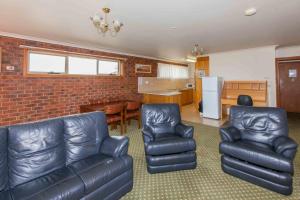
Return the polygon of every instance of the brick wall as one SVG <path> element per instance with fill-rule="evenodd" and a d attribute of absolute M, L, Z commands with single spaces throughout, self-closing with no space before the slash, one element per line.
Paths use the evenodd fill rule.
<path fill-rule="evenodd" d="M 2 49 L 2 69 L 0 73 L 0 126 L 13 124 L 30 121 L 78 113 L 80 104 L 88 104 L 90 99 L 100 99 L 103 101 L 108 101 L 126 99 L 141 99 L 141 95 L 137 93 L 138 85 L 138 77 L 134 70 L 135 63 L 148 64 L 152 65 L 152 74 L 137 74 L 140 76 L 156 76 L 157 72 L 157 63 L 161 61 L 142 58 L 114 54 L 85 49 L 64 46 L 21 39 L 0 36 L 0 46 Z M 120 77 L 89 77 L 85 76 L 79 77 L 51 77 L 47 78 L 37 77 L 23 77 L 23 64 L 24 54 L 23 49 L 18 45 L 24 45 L 63 50 L 82 53 L 93 54 L 103 56 L 112 56 L 123 57 L 127 59 L 124 65 L 124 76 Z M 8 65 L 15 65 L 15 71 L 11 72 L 5 70 Z"/>

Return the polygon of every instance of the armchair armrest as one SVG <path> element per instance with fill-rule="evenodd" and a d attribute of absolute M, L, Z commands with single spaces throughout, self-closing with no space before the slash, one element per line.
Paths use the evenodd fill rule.
<path fill-rule="evenodd" d="M 192 126 L 188 126 L 181 123 L 179 124 L 175 127 L 175 130 L 176 134 L 182 136 L 180 137 L 189 138 L 193 138 L 194 127 Z"/>
<path fill-rule="evenodd" d="M 109 136 L 111 137 L 107 137 L 103 142 L 100 149 L 100 153 L 102 153 L 109 156 L 116 157 L 120 157 L 126 155 L 128 151 L 129 141 L 129 140 L 127 137 L 123 136 Z"/>
<path fill-rule="evenodd" d="M 153 141 L 154 141 L 154 136 L 151 129 L 149 127 L 145 126 L 144 126 L 142 130 L 144 142 L 147 143 Z"/>
<path fill-rule="evenodd" d="M 226 126 L 228 127 L 224 127 L 220 128 L 220 133 L 221 139 L 222 141 L 233 142 L 240 139 L 241 138 L 241 134 L 239 129 L 238 129 L 233 126 Z"/>
<path fill-rule="evenodd" d="M 298 145 L 295 141 L 288 137 L 284 137 L 282 136 L 277 138 L 273 141 L 273 145 L 276 152 L 288 158 L 293 159 L 294 159 L 297 149 Z"/>

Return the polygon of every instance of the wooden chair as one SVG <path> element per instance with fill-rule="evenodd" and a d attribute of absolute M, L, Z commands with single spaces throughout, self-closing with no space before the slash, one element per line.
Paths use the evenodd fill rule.
<path fill-rule="evenodd" d="M 107 122 L 110 126 L 111 124 L 111 130 L 112 130 L 117 127 L 118 124 L 120 124 L 121 131 L 121 135 L 123 134 L 124 126 L 124 104 L 120 103 L 116 104 L 114 104 L 108 105 L 104 107 L 104 111 L 106 115 L 107 119 Z"/>
<path fill-rule="evenodd" d="M 141 126 L 141 116 L 140 111 L 141 103 L 136 101 L 128 101 L 126 104 L 125 112 L 124 117 L 125 123 L 125 134 L 127 131 L 127 126 L 126 121 L 128 121 L 128 125 L 130 125 L 130 120 L 133 119 L 137 120 L 138 122 L 138 127 L 140 130 Z"/>

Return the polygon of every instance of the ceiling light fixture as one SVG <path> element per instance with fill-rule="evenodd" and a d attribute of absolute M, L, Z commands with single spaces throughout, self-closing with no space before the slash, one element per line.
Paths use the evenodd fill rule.
<path fill-rule="evenodd" d="M 199 45 L 197 44 L 195 44 L 193 50 L 191 51 L 192 55 L 196 57 L 199 56 L 203 55 L 204 53 L 204 49 L 203 48 L 199 48 Z"/>
<path fill-rule="evenodd" d="M 107 17 L 107 16 L 110 12 L 110 8 L 109 8 L 106 7 L 101 10 L 104 12 L 104 17 L 102 17 L 98 14 L 96 14 L 92 17 L 90 17 L 90 18 L 98 32 L 105 36 L 108 31 L 110 32 L 112 36 L 116 36 L 117 34 L 121 29 L 123 25 L 124 24 L 117 20 L 113 20 L 112 23 L 113 24 L 109 24 Z"/>
<path fill-rule="evenodd" d="M 246 10 L 245 10 L 244 14 L 246 15 L 244 16 L 252 16 L 256 14 L 257 12 L 256 8 L 250 8 Z"/>

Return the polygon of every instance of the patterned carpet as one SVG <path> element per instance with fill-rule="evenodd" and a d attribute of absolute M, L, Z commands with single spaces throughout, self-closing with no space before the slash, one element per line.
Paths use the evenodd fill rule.
<path fill-rule="evenodd" d="M 294 181 L 294 193 L 290 196 L 284 196 L 257 186 L 223 173 L 220 166 L 220 155 L 218 151 L 218 147 L 220 140 L 217 128 L 196 124 L 186 123 L 193 125 L 195 129 L 194 137 L 197 143 L 198 166 L 195 170 L 191 170 L 151 175 L 147 173 L 144 152 L 143 142 L 140 129 L 138 130 L 136 124 L 132 123 L 126 135 L 130 138 L 129 154 L 133 156 L 134 160 L 134 186 L 132 191 L 122 198 L 122 200 L 238 200 L 242 199 L 253 200 L 279 200 L 283 199 L 292 200 L 300 200 L 300 153 L 297 154 L 294 164 L 295 168 Z M 300 118 L 289 120 L 290 136 L 300 143 Z M 117 135 L 119 131 L 115 130 L 110 132 L 113 135 Z"/>

